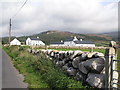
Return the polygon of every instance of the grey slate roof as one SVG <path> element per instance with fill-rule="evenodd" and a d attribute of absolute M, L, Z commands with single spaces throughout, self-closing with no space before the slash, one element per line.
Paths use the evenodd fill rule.
<path fill-rule="evenodd" d="M 66 41 L 73 41 L 74 37 L 72 37 L 65 40 Z"/>
<path fill-rule="evenodd" d="M 90 41 L 73 41 L 77 44 L 96 44 L 94 42 Z"/>
<path fill-rule="evenodd" d="M 29 38 L 32 40 L 41 40 L 38 38 Z"/>
<path fill-rule="evenodd" d="M 64 42 L 50 42 L 50 44 L 64 44 Z"/>

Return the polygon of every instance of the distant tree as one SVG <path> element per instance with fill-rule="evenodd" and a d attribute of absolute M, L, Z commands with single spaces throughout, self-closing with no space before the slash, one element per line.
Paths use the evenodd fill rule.
<path fill-rule="evenodd" d="M 4 40 L 3 42 L 2 40 L 2 45 L 5 44 Z"/>

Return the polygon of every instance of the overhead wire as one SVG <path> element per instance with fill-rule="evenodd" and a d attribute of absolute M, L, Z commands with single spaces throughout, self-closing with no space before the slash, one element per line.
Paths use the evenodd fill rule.
<path fill-rule="evenodd" d="M 26 0 L 18 10 L 10 19 L 9 27 L 9 43 L 10 41 L 11 33 L 11 29 L 12 23 L 11 22 L 12 20 L 11 19 L 13 19 L 21 10 L 25 5 L 26 4 L 28 0 Z"/>
<path fill-rule="evenodd" d="M 11 18 L 14 18 L 16 15 L 17 17 L 17 15 L 25 5 L 26 4 L 28 0 L 26 0 L 23 4 L 19 9 Z"/>

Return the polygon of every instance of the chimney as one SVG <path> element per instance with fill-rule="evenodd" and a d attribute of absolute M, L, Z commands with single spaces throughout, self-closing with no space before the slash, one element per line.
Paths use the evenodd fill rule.
<path fill-rule="evenodd" d="M 81 38 L 80 41 L 83 41 Z"/>
<path fill-rule="evenodd" d="M 63 40 L 60 41 L 63 42 Z"/>
<path fill-rule="evenodd" d="M 75 35 L 73 41 L 77 41 L 78 40 L 76 36 Z"/>

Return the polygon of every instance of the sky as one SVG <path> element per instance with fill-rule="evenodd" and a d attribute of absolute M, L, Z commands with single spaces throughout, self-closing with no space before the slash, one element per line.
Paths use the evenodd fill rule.
<path fill-rule="evenodd" d="M 100 33 L 109 32 L 118 31 L 118 0 L 28 0 L 26 4 L 25 5 L 16 16 L 14 16 L 16 13 L 18 11 L 25 1 L 26 0 L 1 0 L 0 3 L 0 10 L 2 13 L 0 16 L 1 21 L 0 28 L 2 31 L 2 35 L 3 37 L 8 36 L 9 24 L 9 20 L 11 17 L 12 23 L 12 36 L 23 36 L 37 34 L 45 31 L 52 30 L 67 31 L 77 33 Z"/>

